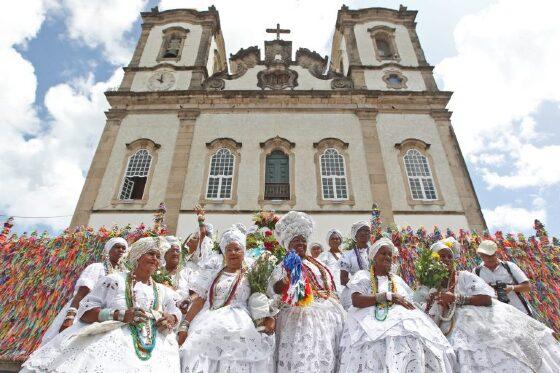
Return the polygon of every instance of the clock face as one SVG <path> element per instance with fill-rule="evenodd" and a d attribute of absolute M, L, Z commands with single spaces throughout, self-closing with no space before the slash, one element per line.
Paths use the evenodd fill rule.
<path fill-rule="evenodd" d="M 175 84 L 175 76 L 171 71 L 167 71 L 163 70 L 164 71 L 157 71 L 149 78 L 148 83 L 148 89 L 156 91 L 168 90 L 172 88 Z"/>

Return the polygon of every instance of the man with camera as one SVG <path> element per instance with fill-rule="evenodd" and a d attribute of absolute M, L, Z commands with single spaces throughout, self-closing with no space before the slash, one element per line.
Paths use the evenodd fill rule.
<path fill-rule="evenodd" d="M 530 284 L 529 279 L 526 275 L 515 263 L 498 259 L 496 252 L 498 248 L 496 243 L 490 240 L 483 240 L 476 251 L 484 262 L 472 271 L 495 289 L 499 301 L 510 304 L 530 316 L 534 316 L 530 305 L 522 293 L 528 293 L 530 290 Z"/>

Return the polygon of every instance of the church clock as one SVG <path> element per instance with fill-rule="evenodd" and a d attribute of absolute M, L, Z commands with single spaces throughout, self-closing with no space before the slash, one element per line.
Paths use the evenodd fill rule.
<path fill-rule="evenodd" d="M 157 71 L 148 79 L 148 87 L 150 90 L 157 91 L 168 90 L 172 88 L 175 84 L 175 77 L 173 73 L 169 71 Z"/>

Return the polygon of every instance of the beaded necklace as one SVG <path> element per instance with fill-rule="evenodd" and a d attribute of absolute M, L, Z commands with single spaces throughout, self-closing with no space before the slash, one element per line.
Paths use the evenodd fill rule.
<path fill-rule="evenodd" d="M 226 306 L 230 304 L 234 297 L 236 293 L 238 287 L 246 271 L 244 267 L 236 271 L 236 277 L 234 281 L 230 287 L 228 295 L 224 303 L 218 306 L 214 306 L 215 298 L 214 300 L 215 294 L 215 288 L 217 284 L 219 279 L 225 270 L 224 266 L 216 276 L 213 281 L 209 291 L 209 304 L 211 310 L 215 310 Z"/>
<path fill-rule="evenodd" d="M 438 325 L 441 327 L 442 322 L 446 322 L 450 321 L 450 325 L 448 330 L 442 334 L 448 336 L 454 328 L 455 324 L 455 320 L 454 316 L 456 308 L 456 304 L 454 303 L 449 310 L 447 315 L 441 315 Z M 449 282 L 447 288 L 448 292 L 455 293 L 455 290 L 457 282 L 458 276 L 457 271 L 453 270 L 449 277 Z"/>
<path fill-rule="evenodd" d="M 133 339 L 133 343 L 136 355 L 141 360 L 145 361 L 150 359 L 152 351 L 154 350 L 156 342 L 156 332 L 155 319 L 151 318 L 147 321 L 136 325 L 128 324 Z M 134 287 L 136 283 L 133 273 L 129 273 L 126 280 L 125 291 L 125 296 L 127 308 L 132 309 L 136 307 L 136 301 L 134 291 Z M 159 296 L 159 292 L 156 283 L 149 278 L 148 281 L 148 285 L 151 285 L 153 289 L 153 298 L 150 309 L 154 310 L 158 310 L 160 305 Z"/>
<path fill-rule="evenodd" d="M 314 258 L 310 256 L 306 256 L 305 259 L 314 264 L 319 270 L 321 274 L 322 284 L 323 282 L 324 286 L 320 284 L 317 278 L 314 273 L 311 269 L 307 264 L 303 263 L 304 268 L 306 269 L 306 273 L 309 274 L 309 277 L 314 293 L 324 299 L 328 299 L 335 290 L 336 292 L 336 286 L 333 278 L 331 272 L 327 269 L 320 263 Z M 328 286 L 329 282 L 327 280 L 327 274 L 330 279 L 330 283 L 333 286 Z"/>
<path fill-rule="evenodd" d="M 359 250 L 356 246 L 354 249 L 354 252 L 356 256 L 359 269 L 362 270 L 364 269 L 364 265 L 362 261 L 361 254 L 360 256 Z M 366 247 L 367 251 L 367 252 L 369 256 L 369 246 Z"/>
<path fill-rule="evenodd" d="M 375 316 L 376 320 L 380 321 L 384 321 L 388 316 L 389 310 L 393 303 L 385 301 L 381 304 L 376 303 L 375 308 Z M 374 296 L 378 293 L 378 280 L 374 270 L 373 264 L 370 268 L 370 277 L 372 292 Z M 392 292 L 393 294 L 397 294 L 397 288 L 393 277 L 389 272 L 388 277 L 388 292 Z"/>

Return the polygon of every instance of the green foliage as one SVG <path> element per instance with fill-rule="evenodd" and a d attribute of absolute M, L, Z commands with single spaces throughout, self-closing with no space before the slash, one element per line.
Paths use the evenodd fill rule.
<path fill-rule="evenodd" d="M 441 262 L 439 254 L 436 253 L 429 249 L 421 249 L 419 252 L 419 256 L 414 263 L 416 275 L 416 279 L 419 284 L 426 286 L 429 288 L 437 288 L 448 275 L 448 270 L 445 264 Z"/>
<path fill-rule="evenodd" d="M 275 255 L 269 252 L 265 251 L 260 255 L 251 268 L 247 275 L 248 279 L 251 289 L 251 293 L 259 292 L 265 294 L 271 274 L 275 267 L 279 261 Z"/>

